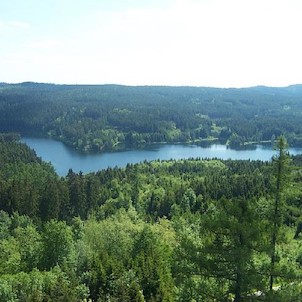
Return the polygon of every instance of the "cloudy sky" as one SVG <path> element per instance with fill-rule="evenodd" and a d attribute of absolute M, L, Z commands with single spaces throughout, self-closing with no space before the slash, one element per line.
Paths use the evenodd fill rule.
<path fill-rule="evenodd" d="M 0 0 L 0 82 L 13 83 L 27 81 L 73 84 L 103 84 L 112 83 L 130 85 L 176 85 L 230 87 L 243 87 L 259 85 L 280 86 L 302 83 L 302 0 L 296 0 Z"/>

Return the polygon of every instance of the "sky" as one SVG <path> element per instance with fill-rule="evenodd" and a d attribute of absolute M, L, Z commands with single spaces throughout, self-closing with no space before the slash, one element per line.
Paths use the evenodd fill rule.
<path fill-rule="evenodd" d="M 302 83 L 302 0 L 296 0 L 61 0 L 0 0 L 0 82 L 15 83 L 29 81 L 62 84 L 110 84 L 143 85 L 196 86 L 227 87 L 247 87 L 259 85 L 274 86 L 284 86 Z"/>

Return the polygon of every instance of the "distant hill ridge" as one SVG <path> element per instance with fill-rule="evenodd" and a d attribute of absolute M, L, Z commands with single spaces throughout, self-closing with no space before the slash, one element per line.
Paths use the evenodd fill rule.
<path fill-rule="evenodd" d="M 25 82 L 17 84 L 0 83 L 0 132 L 12 131 L 27 135 L 49 136 L 60 140 L 77 149 L 85 152 L 111 150 L 118 148 L 131 147 L 158 142 L 189 142 L 198 143 L 203 140 L 218 140 L 231 146 L 241 146 L 248 143 L 254 143 L 273 140 L 282 134 L 286 136 L 291 146 L 302 146 L 302 85 L 298 84 L 285 87 L 274 87 L 258 86 L 246 88 L 229 88 L 174 86 L 128 86 L 112 84 L 96 85 L 66 85 L 46 83 Z"/>

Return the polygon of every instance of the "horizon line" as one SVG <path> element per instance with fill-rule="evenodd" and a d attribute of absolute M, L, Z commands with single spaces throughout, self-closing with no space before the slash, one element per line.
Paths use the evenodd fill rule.
<path fill-rule="evenodd" d="M 113 83 L 93 84 L 84 84 L 72 83 L 74 84 L 68 83 L 64 83 L 42 82 L 28 81 L 25 81 L 21 82 L 0 82 L 0 85 L 36 85 L 43 85 L 66 86 L 111 86 L 134 87 L 171 87 L 180 88 L 184 87 L 193 88 L 200 88 L 233 89 L 237 89 L 260 88 L 260 87 L 267 88 L 286 88 L 294 86 L 302 86 L 302 83 L 298 83 L 281 86 L 270 86 L 262 84 L 255 85 L 251 86 L 230 86 L 226 87 L 220 86 L 211 86 L 183 85 L 179 85 L 147 84 L 134 85 L 122 84 Z"/>

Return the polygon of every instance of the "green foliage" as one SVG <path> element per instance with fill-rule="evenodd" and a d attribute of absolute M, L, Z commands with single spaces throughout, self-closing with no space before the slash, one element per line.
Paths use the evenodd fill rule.
<path fill-rule="evenodd" d="M 83 152 L 96 152 L 124 148 L 128 146 L 137 146 L 154 142 L 198 142 L 204 139 L 221 139 L 223 143 L 228 142 L 230 146 L 237 147 L 242 146 L 247 142 L 270 141 L 284 133 L 292 145 L 301 146 L 302 142 L 301 113 L 301 91 L 300 86 L 280 88 L 257 87 L 241 89 L 223 89 L 199 87 L 131 87 L 115 85 L 83 86 L 41 84 L 33 83 L 22 83 L 1 86 L 0 103 L 0 131 L 12 131 L 33 136 L 36 135 L 51 136 Z M 2 140 L 11 141 L 15 139 L 15 135 L 2 136 Z"/>
<path fill-rule="evenodd" d="M 9 238 L 1 240 L 0 245 L 0 274 L 18 273 L 17 272 L 21 270 L 21 257 L 20 248 L 18 244 L 16 239 L 12 237 L 9 237 Z"/>
<path fill-rule="evenodd" d="M 9 216 L 5 211 L 1 210 L 0 211 L 0 240 L 8 238 L 10 234 L 11 220 Z"/>
<path fill-rule="evenodd" d="M 300 157 L 293 157 L 291 169 L 288 169 L 286 149 L 282 149 L 273 162 L 205 160 L 195 159 L 145 162 L 133 165 L 129 164 L 124 168 L 113 168 L 86 175 L 70 170 L 66 178 L 59 178 L 50 166 L 28 155 L 27 148 L 22 144 L 15 145 L 15 137 L 0 137 L 0 143 L 7 154 L 18 154 L 11 150 L 16 147 L 21 152 L 14 162 L 3 158 L 0 167 L 0 301 L 84 301 L 149 301 L 275 301 L 301 301 L 301 233 L 302 166 Z M 130 114 L 130 110 L 115 110 L 116 114 Z M 271 275 L 273 278 L 273 288 L 269 291 Z M 212 131 L 218 131 L 221 127 L 215 126 Z M 273 246 L 273 233 L 276 239 Z"/>
<path fill-rule="evenodd" d="M 21 272 L 13 275 L 0 275 L 0 300 L 3 301 L 18 302 L 16 301 L 33 302 L 56 301 L 73 302 L 80 301 L 87 297 L 87 288 L 83 285 L 78 286 L 72 285 L 66 274 L 60 270 L 61 269 L 57 267 L 48 272 L 41 272 L 37 270 L 34 270 L 28 273 Z"/>
<path fill-rule="evenodd" d="M 74 252 L 75 252 L 74 248 L 73 235 L 71 227 L 67 225 L 64 221 L 51 220 L 45 224 L 42 236 L 43 249 L 41 266 L 46 269 L 51 269 L 57 265 L 62 266 L 69 265 L 73 265 L 74 257 L 75 257 Z"/>
<path fill-rule="evenodd" d="M 189 301 L 192 299 L 206 301 L 211 301 L 209 297 L 217 299 L 233 296 L 235 301 L 240 301 L 249 294 L 256 288 L 263 290 L 266 281 L 261 276 L 264 268 L 254 261 L 261 256 L 259 243 L 263 240 L 262 234 L 264 231 L 260 218 L 255 215 L 255 202 L 239 199 L 227 200 L 223 198 L 213 204 L 203 217 L 194 215 L 184 226 L 183 222 L 180 226 L 180 244 L 177 251 L 177 257 L 180 261 L 176 268 L 178 282 L 181 282 L 180 291 L 181 300 Z"/>
<path fill-rule="evenodd" d="M 21 271 L 30 271 L 39 266 L 41 258 L 42 250 L 42 243 L 41 236 L 34 226 L 27 226 L 25 227 L 18 227 L 13 230 L 13 234 L 16 239 L 19 246 L 19 250 L 21 258 L 21 266 L 22 264 Z"/>
<path fill-rule="evenodd" d="M 275 277 L 279 275 L 276 269 L 276 265 L 278 261 L 278 257 L 276 251 L 277 243 L 282 240 L 280 235 L 280 231 L 282 224 L 285 205 L 282 197 L 284 188 L 286 184 L 286 178 L 288 178 L 289 172 L 289 157 L 287 153 L 287 143 L 284 137 L 281 136 L 278 140 L 276 146 L 278 151 L 278 155 L 273 159 L 275 163 L 273 164 L 275 180 L 274 197 L 274 201 L 271 218 L 270 220 L 272 224 L 271 233 L 271 248 L 270 255 L 271 259 L 270 270 L 270 289 L 272 292 Z"/>
<path fill-rule="evenodd" d="M 149 226 L 145 226 L 134 243 L 132 256 L 134 264 L 133 265 L 137 273 L 139 281 L 142 287 L 143 295 L 147 301 L 174 301 L 173 288 L 173 281 L 171 273 L 171 266 L 169 256 L 166 252 L 166 248 L 164 244 L 156 234 L 154 234 Z"/>

